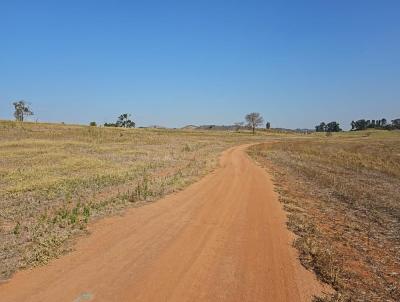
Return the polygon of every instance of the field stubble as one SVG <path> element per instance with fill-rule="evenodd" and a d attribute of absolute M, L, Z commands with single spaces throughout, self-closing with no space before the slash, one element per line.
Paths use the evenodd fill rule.
<path fill-rule="evenodd" d="M 294 245 L 298 248 L 303 265 L 314 270 L 320 279 L 330 284 L 337 292 L 332 297 L 318 298 L 317 301 L 400 301 L 400 133 L 380 131 L 342 134 L 327 138 L 316 137 L 306 140 L 287 141 L 253 146 L 249 152 L 258 162 L 266 167 L 273 173 L 278 191 L 288 215 L 288 226 L 297 236 Z"/>

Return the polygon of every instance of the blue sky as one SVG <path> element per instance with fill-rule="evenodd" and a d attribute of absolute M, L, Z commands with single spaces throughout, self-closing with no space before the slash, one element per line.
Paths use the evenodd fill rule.
<path fill-rule="evenodd" d="M 11 101 L 23 99 L 29 102 L 39 121 L 78 123 L 113 121 L 119 113 L 130 112 L 139 126 L 156 124 L 174 127 L 190 124 L 229 124 L 242 120 L 247 112 L 258 111 L 276 127 L 312 127 L 321 121 L 337 120 L 346 128 L 352 119 L 385 117 L 391 119 L 400 116 L 400 0 L 274 1 L 166 1 L 11 1 L 0 0 L 0 119 L 12 119 Z"/>

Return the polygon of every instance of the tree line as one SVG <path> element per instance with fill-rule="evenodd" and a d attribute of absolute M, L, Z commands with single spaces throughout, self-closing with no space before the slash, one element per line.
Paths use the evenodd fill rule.
<path fill-rule="evenodd" d="M 350 125 L 352 131 L 356 131 L 370 129 L 382 129 L 389 130 L 400 129 L 400 118 L 395 119 L 388 123 L 386 118 L 381 118 L 383 119 L 371 120 L 362 119 L 355 121 L 353 120 Z M 17 121 L 23 122 L 26 116 L 30 116 L 34 114 L 30 107 L 30 104 L 22 100 L 11 103 L 14 107 L 14 116 Z M 115 123 L 105 123 L 104 127 L 112 127 L 135 128 L 136 124 L 131 118 L 131 114 L 125 113 L 120 115 Z M 260 127 L 265 121 L 259 112 L 253 112 L 246 115 L 245 120 L 247 125 L 252 131 L 254 135 L 256 128 Z M 328 123 L 322 122 L 314 128 L 316 132 L 338 132 L 342 131 L 338 122 L 333 121 Z M 243 122 L 235 123 L 237 132 L 244 124 Z M 268 121 L 266 124 L 266 129 L 270 129 L 271 125 Z M 90 122 L 90 126 L 97 126 L 96 122 Z"/>
<path fill-rule="evenodd" d="M 356 131 L 370 129 L 376 129 L 389 130 L 400 129 L 400 118 L 392 120 L 391 123 L 387 123 L 387 119 L 383 118 L 382 119 L 372 120 L 361 119 L 350 123 L 351 127 L 351 131 Z M 342 131 L 339 124 L 335 121 L 327 123 L 323 122 L 322 121 L 319 125 L 315 126 L 315 132 L 338 132 Z"/>
<path fill-rule="evenodd" d="M 351 130 L 356 131 L 360 130 L 373 129 L 383 129 L 387 130 L 400 129 L 400 118 L 392 120 L 391 123 L 387 123 L 387 119 L 383 118 L 382 119 L 374 120 L 369 120 L 361 119 L 356 121 L 352 121 L 351 124 Z"/>

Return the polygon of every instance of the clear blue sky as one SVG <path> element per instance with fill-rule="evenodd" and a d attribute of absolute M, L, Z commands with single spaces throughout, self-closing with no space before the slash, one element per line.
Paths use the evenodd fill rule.
<path fill-rule="evenodd" d="M 113 121 L 119 113 L 130 112 L 139 126 L 155 124 L 174 127 L 189 124 L 229 124 L 241 120 L 247 112 L 258 111 L 276 127 L 312 127 L 320 121 L 338 120 L 346 128 L 352 119 L 365 118 L 400 117 L 400 0 L 272 1 L 201 1 L 84 1 L 33 1 L 1 0 L 0 5 L 0 119 L 12 119 L 11 101 L 22 99 L 32 103 L 32 107 L 39 121 L 80 123 Z"/>

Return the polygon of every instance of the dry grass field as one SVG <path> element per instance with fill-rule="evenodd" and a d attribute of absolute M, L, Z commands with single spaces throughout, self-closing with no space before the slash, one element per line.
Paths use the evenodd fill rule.
<path fill-rule="evenodd" d="M 215 167 L 218 156 L 222 150 L 234 145 L 255 141 L 265 140 L 265 135 L 261 134 L 255 136 L 245 133 L 206 131 L 101 128 L 84 126 L 26 123 L 0 121 L 0 279 L 6 279 L 17 269 L 45 263 L 70 249 L 72 240 L 78 234 L 84 234 L 88 222 L 97 217 L 120 212 L 124 208 L 155 200 L 168 193 L 181 189 Z"/>
<path fill-rule="evenodd" d="M 294 244 L 298 248 L 303 265 L 314 270 L 320 279 L 332 285 L 338 291 L 334 297 L 327 297 L 317 301 L 400 301 L 400 132 L 372 131 L 337 134 L 330 137 L 314 135 L 307 139 L 284 141 L 253 146 L 248 153 L 273 173 L 280 196 L 288 215 L 288 226 L 298 236 Z"/>
<path fill-rule="evenodd" d="M 122 213 L 125 208 L 141 205 L 183 188 L 214 168 L 221 152 L 231 146 L 254 142 L 268 142 L 250 147 L 249 154 L 273 174 L 277 189 L 288 215 L 288 226 L 297 236 L 294 245 L 298 248 L 303 265 L 314 270 L 321 280 L 330 284 L 337 292 L 336 296 L 323 298 L 317 301 L 400 301 L 400 132 L 368 131 L 335 134 L 329 137 L 318 134 L 296 136 L 283 133 L 259 132 L 254 136 L 247 132 L 101 128 L 84 126 L 0 121 L 0 279 L 7 279 L 18 269 L 43 264 L 72 249 L 74 239 L 87 232 L 87 224 L 100 217 Z"/>

